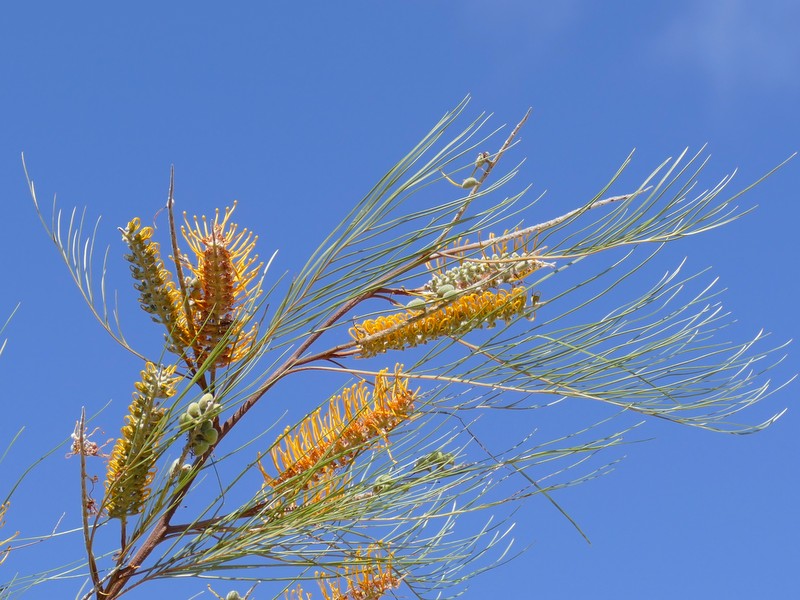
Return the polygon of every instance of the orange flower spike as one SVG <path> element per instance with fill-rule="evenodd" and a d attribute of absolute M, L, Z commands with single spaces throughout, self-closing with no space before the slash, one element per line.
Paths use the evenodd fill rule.
<path fill-rule="evenodd" d="M 256 326 L 245 332 L 244 327 L 249 317 L 246 313 L 248 301 L 260 292 L 251 286 L 261 266 L 254 266 L 257 256 L 250 257 L 258 237 L 244 230 L 237 234 L 237 225 L 228 222 L 236 206 L 235 202 L 232 209 L 227 207 L 221 221 L 218 209 L 212 224 L 203 216 L 201 224 L 195 216 L 193 227 L 184 213 L 185 226 L 180 229 L 189 246 L 196 256 L 197 265 L 187 262 L 187 267 L 196 277 L 198 292 L 194 300 L 192 320 L 198 333 L 195 349 L 198 361 L 203 360 L 227 335 L 228 343 L 216 360 L 216 365 L 226 365 L 245 357 L 255 339 Z"/>
<path fill-rule="evenodd" d="M 389 432 L 408 418 L 413 409 L 413 401 L 416 394 L 408 391 L 406 382 L 399 365 L 395 370 L 395 383 L 389 384 L 385 369 L 376 376 L 372 405 L 369 392 L 364 381 L 343 390 L 341 394 L 330 399 L 328 414 L 323 418 L 319 409 L 307 417 L 297 427 L 294 433 L 286 434 L 281 442 L 270 450 L 279 475 L 275 478 L 265 478 L 265 484 L 272 487 L 310 470 L 315 470 L 303 485 L 308 488 L 352 461 L 377 438 L 386 438 Z M 322 465 L 318 465 L 326 456 L 330 459 Z"/>
<path fill-rule="evenodd" d="M 238 225 L 233 223 L 227 224 L 237 205 L 234 200 L 233 206 L 226 209 L 221 222 L 219 218 L 219 210 L 215 210 L 215 218 L 210 228 L 206 217 L 202 215 L 202 227 L 196 216 L 193 218 L 194 226 L 193 228 L 184 214 L 186 226 L 181 228 L 183 234 L 187 242 L 193 251 L 198 257 L 202 257 L 210 247 L 216 246 L 223 249 L 230 257 L 236 275 L 234 283 L 237 295 L 249 285 L 257 274 L 257 270 L 250 269 L 258 257 L 249 257 L 256 244 L 258 238 L 246 229 L 237 234 Z"/>

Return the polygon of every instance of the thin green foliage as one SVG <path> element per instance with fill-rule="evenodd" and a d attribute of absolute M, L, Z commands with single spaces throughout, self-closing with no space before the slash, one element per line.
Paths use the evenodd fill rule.
<path fill-rule="evenodd" d="M 284 581 L 286 592 L 302 579 L 361 581 L 375 598 L 400 586 L 416 597 L 451 597 L 468 578 L 518 555 L 509 534 L 524 503 L 537 499 L 584 534 L 558 500 L 558 491 L 611 472 L 632 432 L 651 417 L 718 432 L 752 433 L 774 423 L 781 411 L 753 425 L 742 422 L 740 413 L 782 388 L 762 377 L 780 358 L 781 345 L 765 346 L 763 333 L 746 342 L 730 343 L 722 337 L 730 322 L 713 284 L 702 283 L 703 273 L 686 275 L 684 262 L 652 282 L 648 275 L 662 249 L 678 239 L 712 230 L 747 213 L 733 204 L 742 192 L 726 195 L 731 178 L 698 192 L 705 161 L 699 153 L 665 161 L 638 185 L 617 194 L 630 156 L 597 195 L 570 212 L 532 225 L 524 188 L 503 196 L 519 167 L 501 173 L 496 165 L 514 149 L 525 118 L 502 140 L 498 130 L 483 134 L 488 117 L 481 115 L 455 134 L 449 131 L 466 110 L 466 100 L 449 113 L 361 199 L 288 281 L 262 278 L 240 305 L 230 304 L 228 329 L 200 365 L 165 351 L 151 363 L 187 365 L 180 393 L 157 404 L 162 415 L 147 436 L 158 471 L 139 513 L 118 521 L 107 518 L 102 499 L 84 524 L 86 565 L 43 575 L 41 581 L 81 575 L 87 580 L 79 597 L 112 599 L 155 579 L 190 577 Z M 83 220 L 73 213 L 64 229 L 57 209 L 49 225 L 42 215 L 29 179 L 36 210 L 96 318 L 117 343 L 133 353 L 106 305 L 104 258 L 99 284 L 91 277 L 95 233 L 84 235 Z M 278 383 L 323 375 L 337 380 L 338 392 L 302 416 L 279 404 Z M 178 327 L 204 292 L 226 303 L 225 286 L 245 272 L 241 264 L 217 280 L 179 281 Z M 226 253 L 228 240 L 214 228 L 194 243 L 206 253 L 192 272 L 210 279 L 224 270 L 202 269 L 203 262 Z M 487 441 L 482 430 L 525 418 L 534 409 L 538 416 L 518 439 Z M 254 437 L 237 436 L 240 426 L 267 395 L 274 418 Z M 229 358 L 239 318 L 258 325 L 258 335 L 246 351 Z M 549 416 L 555 406 L 582 406 L 581 422 L 561 423 Z M 461 269 L 472 274 L 457 281 L 460 287 L 431 285 L 432 277 Z M 207 323 L 188 323 L 186 348 L 193 348 Z M 89 476 L 82 456 L 81 477 Z M 179 248 L 173 227 L 171 247 Z M 281 294 L 270 306 L 264 298 Z"/>

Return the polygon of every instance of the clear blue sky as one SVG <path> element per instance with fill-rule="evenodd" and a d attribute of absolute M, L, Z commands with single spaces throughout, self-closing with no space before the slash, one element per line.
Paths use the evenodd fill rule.
<path fill-rule="evenodd" d="M 28 197 L 20 159 L 22 150 L 45 205 L 56 193 L 62 207 L 87 206 L 90 221 L 102 214 L 100 241 L 110 244 L 125 312 L 134 313 L 115 228 L 135 215 L 150 216 L 164 202 L 170 164 L 175 164 L 178 208 L 200 214 L 238 198 L 237 221 L 259 232 L 261 255 L 280 249 L 277 272 L 299 268 L 305 252 L 446 112 L 470 92 L 470 113 L 494 112 L 494 124 L 515 123 L 531 105 L 534 110 L 517 151 L 528 158 L 519 178 L 549 199 L 531 223 L 580 205 L 597 192 L 633 148 L 638 152 L 626 180 L 633 186 L 664 158 L 707 143 L 712 159 L 705 183 L 738 168 L 735 184 L 743 187 L 800 148 L 800 5 L 791 1 L 560 2 L 463 0 L 450 2 L 294 3 L 139 3 L 121 8 L 108 3 L 9 2 L 0 18 L 0 199 L 6 216 L 0 251 L 5 280 L 0 309 L 3 318 L 22 303 L 4 336 L 10 340 L 0 362 L 4 416 L 3 441 L 24 424 L 26 431 L 0 469 L 3 479 L 11 479 L 37 455 L 69 434 L 81 405 L 97 410 L 109 400 L 107 437 L 115 435 L 140 365 L 106 338 L 92 319 L 40 227 Z M 591 538 L 591 546 L 547 506 L 520 512 L 516 539 L 531 548 L 523 557 L 472 582 L 464 598 L 795 598 L 800 591 L 798 417 L 795 383 L 752 412 L 752 421 L 788 406 L 785 418 L 759 436 L 731 437 L 651 423 L 639 435 L 655 439 L 626 449 L 627 457 L 610 476 L 565 491 L 558 498 Z M 798 262 L 800 258 L 800 161 L 796 160 L 741 201 L 759 208 L 737 223 L 665 250 L 675 265 L 688 254 L 692 271 L 710 266 L 728 290 L 723 300 L 738 321 L 726 335 L 740 341 L 765 328 L 776 343 L 800 337 Z M 6 529 L 29 534 L 51 530 L 63 509 L 74 524 L 78 499 L 76 461 L 64 461 L 62 448 L 40 466 L 17 493 Z M 201 584 L 136 589 L 129 598 L 187 597 L 203 588 Z M 34 589 L 27 598 L 73 597 L 77 582 L 63 587 Z M 15 555 L 3 569 L 30 569 L 40 547 Z M 773 373 L 782 382 L 797 371 L 797 348 Z M 321 391 L 305 400 L 309 408 L 331 390 Z M 264 584 L 255 597 L 270 598 L 275 590 Z M 66 552 L 80 552 L 78 540 Z"/>

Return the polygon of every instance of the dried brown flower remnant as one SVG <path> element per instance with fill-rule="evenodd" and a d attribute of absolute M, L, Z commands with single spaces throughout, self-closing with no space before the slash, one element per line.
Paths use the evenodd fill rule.
<path fill-rule="evenodd" d="M 113 440 L 113 438 L 100 445 L 89 438 L 99 431 L 99 428 L 96 428 L 90 433 L 86 427 L 83 428 L 83 432 L 81 432 L 81 421 L 76 421 L 75 427 L 71 435 L 72 443 L 70 452 L 65 456 L 68 458 L 81 455 L 99 457 L 108 457 L 101 452 L 105 446 Z M 84 440 L 81 446 L 81 436 Z"/>
<path fill-rule="evenodd" d="M 161 369 L 149 362 L 141 373 L 141 380 L 135 384 L 137 390 L 134 394 L 121 436 L 116 442 L 109 461 L 105 483 L 106 493 L 104 507 L 110 517 L 123 519 L 129 515 L 139 514 L 150 493 L 149 487 L 155 474 L 155 466 L 157 442 L 155 435 L 157 426 L 165 411 L 156 404 L 156 400 L 169 398 L 175 394 L 178 377 L 172 377 L 175 370 L 174 366 Z"/>
<path fill-rule="evenodd" d="M 0 504 L 0 529 L 5 525 L 4 517 L 10 505 L 10 501 Z M 0 549 L 0 566 L 4 563 L 11 551 L 11 547 L 10 546 L 4 549 Z M 0 541 L 0 546 L 10 542 L 19 535 L 19 530 L 12 535 L 4 540 Z"/>

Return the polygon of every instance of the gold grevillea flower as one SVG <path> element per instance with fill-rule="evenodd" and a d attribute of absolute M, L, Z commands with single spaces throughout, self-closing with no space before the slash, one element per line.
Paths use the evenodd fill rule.
<path fill-rule="evenodd" d="M 133 218 L 125 228 L 120 228 L 123 239 L 131 253 L 124 257 L 131 263 L 132 276 L 137 282 L 134 287 L 140 292 L 139 301 L 143 310 L 152 315 L 154 320 L 165 325 L 172 350 L 179 355 L 188 342 L 188 336 L 186 331 L 180 292 L 176 288 L 171 275 L 165 268 L 159 253 L 159 243 L 151 241 L 154 229 L 141 226 L 140 218 Z"/>
<path fill-rule="evenodd" d="M 253 283 L 260 267 L 255 265 L 257 256 L 250 256 L 258 237 L 244 229 L 237 234 L 237 225 L 228 222 L 236 206 L 235 202 L 232 208 L 226 208 L 223 219 L 216 210 L 213 222 L 209 224 L 204 216 L 201 224 L 195 216 L 193 227 L 184 214 L 186 225 L 180 230 L 196 257 L 196 265 L 186 260 L 186 265 L 194 276 L 190 301 L 191 318 L 197 337 L 193 345 L 198 363 L 202 362 L 222 340 L 229 340 L 215 360 L 215 365 L 227 365 L 242 358 L 250 348 L 256 336 L 256 326 L 245 332 L 245 327 L 248 321 L 247 302 L 258 294 L 258 288 Z"/>
<path fill-rule="evenodd" d="M 463 295 L 440 307 L 427 310 L 410 310 L 363 321 L 350 329 L 350 334 L 360 347 L 360 357 L 369 357 L 393 349 L 401 349 L 418 345 L 447 335 L 462 335 L 469 331 L 487 325 L 491 328 L 499 318 L 507 322 L 524 312 L 526 301 L 525 288 L 517 287 L 510 291 L 500 290 L 496 292 L 488 291 Z"/>
<path fill-rule="evenodd" d="M 155 474 L 157 440 L 154 436 L 157 426 L 166 411 L 157 405 L 156 400 L 169 398 L 175 394 L 178 377 L 172 377 L 176 366 L 159 368 L 149 361 L 141 374 L 141 381 L 135 383 L 136 390 L 129 408 L 129 413 L 125 418 L 126 422 L 111 454 L 107 470 L 105 485 L 106 492 L 105 509 L 110 517 L 123 519 L 127 516 L 138 514 L 141 510 L 150 493 L 149 487 Z"/>
<path fill-rule="evenodd" d="M 390 590 L 396 588 L 400 585 L 400 580 L 392 570 L 391 560 L 379 561 L 374 552 L 370 552 L 363 558 L 364 563 L 352 567 L 346 566 L 345 571 L 340 579 L 329 579 L 317 573 L 318 583 L 325 600 L 377 600 Z"/>
<path fill-rule="evenodd" d="M 352 566 L 346 566 L 343 572 L 338 577 L 319 572 L 315 573 L 324 600 L 378 600 L 389 590 L 399 587 L 400 579 L 392 570 L 391 559 L 380 559 L 374 551 L 368 551 L 365 555 L 359 551 L 356 558 L 359 564 Z M 311 600 L 312 595 L 304 591 L 299 583 L 296 588 L 285 593 L 285 600 Z"/>
<path fill-rule="evenodd" d="M 327 414 L 322 415 L 322 407 L 307 417 L 293 431 L 287 430 L 281 442 L 272 448 L 271 455 L 278 474 L 275 478 L 268 477 L 263 465 L 259 464 L 267 486 L 275 487 L 288 480 L 299 477 L 303 488 L 307 489 L 320 482 L 334 481 L 331 475 L 340 468 L 350 463 L 373 442 L 381 438 L 385 440 L 390 432 L 411 416 L 416 393 L 408 389 L 408 378 L 402 374 L 402 365 L 396 365 L 393 378 L 388 377 L 388 369 L 381 370 L 375 378 L 374 387 L 371 394 L 364 380 L 346 389 L 339 395 L 333 396 L 329 401 Z"/>

